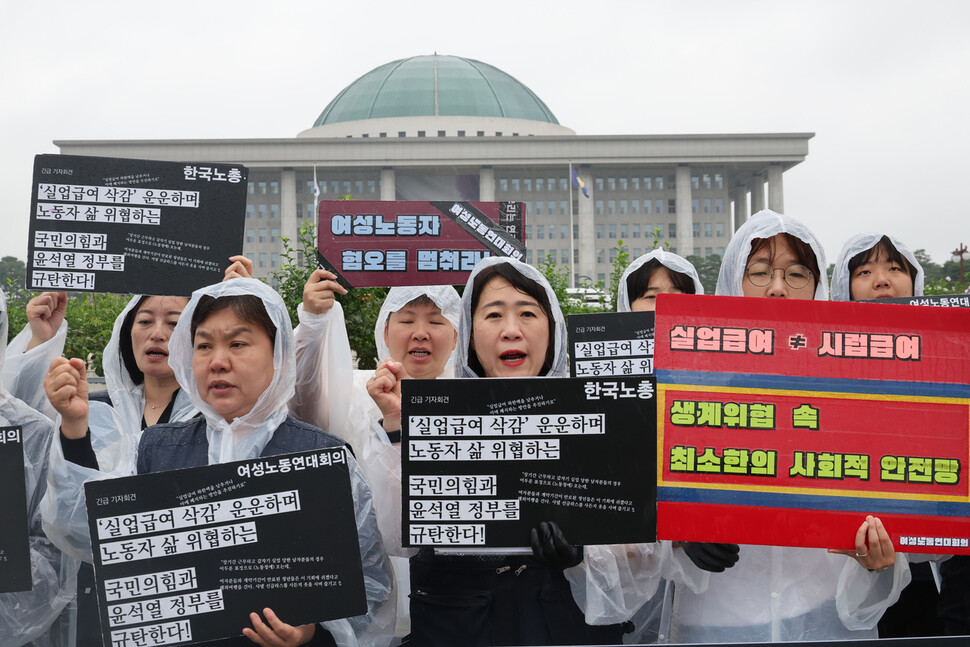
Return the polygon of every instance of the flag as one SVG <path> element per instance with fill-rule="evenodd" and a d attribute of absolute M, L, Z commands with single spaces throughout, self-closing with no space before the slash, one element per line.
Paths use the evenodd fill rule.
<path fill-rule="evenodd" d="M 577 172 L 574 167 L 570 163 L 570 170 L 572 185 L 579 188 L 582 192 L 585 197 L 589 198 L 589 195 L 585 183 L 579 176 Z"/>

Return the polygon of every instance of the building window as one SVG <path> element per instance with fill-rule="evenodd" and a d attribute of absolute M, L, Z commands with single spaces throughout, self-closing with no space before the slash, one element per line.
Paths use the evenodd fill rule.
<path fill-rule="evenodd" d="M 595 186 L 595 190 L 600 191 L 604 190 L 604 182 L 603 178 L 600 177 L 596 177 L 594 182 Z"/>
<path fill-rule="evenodd" d="M 536 178 L 535 183 L 535 190 L 538 192 L 542 192 L 545 190 L 544 187 L 544 179 L 540 177 L 541 178 Z"/>
<path fill-rule="evenodd" d="M 267 205 L 263 204 L 259 204 L 257 208 L 258 208 L 258 217 L 262 219 L 267 217 Z"/>
<path fill-rule="evenodd" d="M 417 132 L 417 136 L 422 138 L 426 136 L 426 131 L 420 130 Z"/>
<path fill-rule="evenodd" d="M 573 253 L 573 263 L 578 265 L 579 261 L 579 250 L 574 248 Z"/>
<path fill-rule="evenodd" d="M 698 190 L 700 186 L 699 176 L 692 176 L 691 179 L 691 184 L 692 190 Z"/>
<path fill-rule="evenodd" d="M 533 213 L 532 201 L 525 201 L 523 202 L 525 209 L 525 214 L 529 214 Z"/>
<path fill-rule="evenodd" d="M 695 221 L 692 225 L 692 232 L 694 237 L 696 238 L 700 237 L 700 223 L 696 222 Z"/>
<path fill-rule="evenodd" d="M 694 247 L 693 250 L 693 255 L 696 256 L 700 256 L 701 249 L 699 248 L 701 247 Z"/>
<path fill-rule="evenodd" d="M 536 238 L 539 240 L 545 240 L 545 227 L 541 225 L 536 225 Z"/>
<path fill-rule="evenodd" d="M 710 198 L 704 198 L 703 201 L 703 213 L 709 213 L 711 212 L 711 208 L 712 202 Z"/>
<path fill-rule="evenodd" d="M 556 239 L 556 226 L 554 225 L 549 225 L 548 228 L 548 237 L 551 241 L 552 240 Z"/>
<path fill-rule="evenodd" d="M 704 189 L 708 189 L 707 190 L 711 189 L 711 178 L 709 174 L 704 174 L 702 177 L 702 182 Z"/>
<path fill-rule="evenodd" d="M 254 194 L 255 192 L 255 187 L 254 182 L 248 182 L 248 194 Z"/>
<path fill-rule="evenodd" d="M 663 214 L 664 212 L 664 204 L 663 200 L 656 200 L 655 203 L 656 213 L 659 214 Z"/>
<path fill-rule="evenodd" d="M 280 233 L 280 229 L 278 228 L 272 228 L 270 232 L 270 242 L 277 242 L 279 238 Z"/>
<path fill-rule="evenodd" d="M 532 226 L 530 225 L 526 225 L 525 228 L 525 239 L 529 241 L 532 237 Z"/>
<path fill-rule="evenodd" d="M 716 236 L 719 237 L 723 237 L 724 235 L 724 224 L 723 222 L 719 222 L 715 224 L 715 228 Z"/>
<path fill-rule="evenodd" d="M 457 132 L 457 136 L 460 137 L 465 137 L 466 134 L 464 130 L 458 130 Z"/>
<path fill-rule="evenodd" d="M 532 190 L 532 179 L 530 178 L 523 178 L 523 190 L 529 192 L 533 191 Z"/>
<path fill-rule="evenodd" d="M 617 257 L 618 253 L 618 249 L 614 247 L 609 250 L 609 259 L 611 263 L 615 261 Z"/>
<path fill-rule="evenodd" d="M 722 198 L 716 198 L 715 201 L 715 213 L 723 213 L 724 209 L 724 202 Z"/>
<path fill-rule="evenodd" d="M 298 219 L 303 218 L 304 213 L 303 204 L 301 203 L 297 203 L 296 206 L 296 216 Z"/>
<path fill-rule="evenodd" d="M 623 178 L 619 178 L 619 187 L 621 191 L 625 191 L 628 190 L 628 179 L 625 177 L 621 177 Z"/>
<path fill-rule="evenodd" d="M 271 268 L 275 268 L 279 267 L 279 262 L 280 254 L 278 253 L 272 253 L 271 256 Z"/>
<path fill-rule="evenodd" d="M 568 201 L 560 201 L 559 206 L 559 211 L 560 215 L 568 215 Z"/>
<path fill-rule="evenodd" d="M 604 273 L 598 273 L 597 275 L 597 279 L 599 283 L 601 283 L 605 284 L 605 280 L 606 278 Z"/>
<path fill-rule="evenodd" d="M 562 240 L 566 240 L 569 238 L 568 233 L 568 226 L 566 225 L 560 225 L 560 237 Z"/>
<path fill-rule="evenodd" d="M 629 236 L 628 229 L 629 227 L 627 223 L 620 223 L 620 239 L 627 239 Z"/>
<path fill-rule="evenodd" d="M 446 135 L 446 131 L 444 130 L 438 130 L 437 132 L 437 136 L 440 137 L 445 137 Z"/>
<path fill-rule="evenodd" d="M 595 205 L 595 215 L 603 215 L 604 211 L 604 200 L 596 200 Z"/>
<path fill-rule="evenodd" d="M 271 218 L 278 219 L 280 216 L 280 204 L 270 204 L 270 212 Z"/>
<path fill-rule="evenodd" d="M 704 224 L 704 233 L 705 237 L 712 237 L 713 235 L 713 227 L 712 223 L 708 222 Z"/>
<path fill-rule="evenodd" d="M 631 180 L 632 190 L 635 191 L 639 191 L 640 183 L 640 178 L 638 177 L 632 177 Z"/>
<path fill-rule="evenodd" d="M 315 215 L 312 204 L 307 204 L 306 209 L 306 217 L 309 219 L 313 219 Z"/>
<path fill-rule="evenodd" d="M 556 213 L 556 202 L 554 201 L 548 201 L 547 207 L 547 211 L 548 215 L 555 215 Z"/>
<path fill-rule="evenodd" d="M 562 177 L 559 179 L 560 189 L 562 191 L 567 191 L 569 187 L 568 178 Z"/>
<path fill-rule="evenodd" d="M 608 200 L 607 205 L 607 211 L 609 215 L 615 215 L 616 211 L 616 200 Z"/>
<path fill-rule="evenodd" d="M 699 205 L 700 203 L 698 199 L 692 199 L 692 214 L 697 214 L 699 210 Z"/>
<path fill-rule="evenodd" d="M 608 227 L 609 237 L 611 239 L 617 239 L 617 227 L 615 223 L 610 223 Z"/>
<path fill-rule="evenodd" d="M 669 223 L 668 228 L 669 233 L 669 237 L 672 239 L 676 239 L 677 236 L 676 231 L 676 223 Z"/>
<path fill-rule="evenodd" d="M 251 243 L 255 242 L 255 230 L 249 227 L 246 231 L 246 242 Z"/>
<path fill-rule="evenodd" d="M 640 238 L 641 226 L 639 223 L 633 223 L 632 226 L 632 238 L 636 239 Z"/>
<path fill-rule="evenodd" d="M 668 213 L 676 213 L 676 199 L 668 199 L 667 204 Z"/>
<path fill-rule="evenodd" d="M 595 227 L 595 237 L 598 239 L 603 239 L 605 236 L 605 227 L 601 224 L 596 224 Z"/>
<path fill-rule="evenodd" d="M 278 181 L 271 181 L 270 184 L 270 192 L 273 194 L 279 194 L 279 192 L 280 186 Z"/>
<path fill-rule="evenodd" d="M 501 137 L 503 133 L 500 131 L 496 131 L 495 136 L 497 137 Z"/>
<path fill-rule="evenodd" d="M 577 224 L 573 224 L 573 238 L 577 240 L 579 239 L 579 225 Z"/>
<path fill-rule="evenodd" d="M 246 208 L 246 218 L 249 219 L 253 218 L 255 214 L 255 207 L 252 205 L 247 205 Z"/>
<path fill-rule="evenodd" d="M 403 138 L 406 137 L 406 131 L 398 131 L 398 136 L 399 138 Z"/>
<path fill-rule="evenodd" d="M 536 202 L 536 208 L 535 215 L 542 215 L 543 213 L 543 208 L 544 202 L 540 200 Z"/>
<path fill-rule="evenodd" d="M 551 192 L 555 191 L 556 183 L 556 179 L 552 177 L 548 178 L 547 179 L 547 190 Z"/>
<path fill-rule="evenodd" d="M 639 209 L 640 201 L 638 200 L 635 200 L 631 201 L 631 213 L 635 215 L 639 214 Z"/>
<path fill-rule="evenodd" d="M 534 263 L 533 262 L 533 253 L 531 249 L 527 249 L 526 252 L 526 262 L 530 264 Z"/>
<path fill-rule="evenodd" d="M 258 242 L 263 243 L 267 242 L 267 229 L 261 227 L 258 231 Z"/>
<path fill-rule="evenodd" d="M 385 138 L 387 137 L 387 133 L 385 132 L 379 132 L 379 138 Z"/>
<path fill-rule="evenodd" d="M 616 179 L 613 177 L 609 177 L 607 180 L 607 185 L 609 190 L 611 191 L 615 191 L 616 189 Z"/>
<path fill-rule="evenodd" d="M 512 192 L 516 192 L 520 191 L 520 183 L 519 178 L 512 178 L 511 180 L 512 188 Z"/>
<path fill-rule="evenodd" d="M 485 132 L 480 130 L 481 131 L 477 131 L 476 136 L 480 137 L 484 137 L 485 136 Z"/>
<path fill-rule="evenodd" d="M 560 258 L 560 262 L 566 266 L 569 262 L 568 253 L 568 249 L 562 249 L 561 252 Z"/>
<path fill-rule="evenodd" d="M 260 181 L 262 182 L 258 182 L 258 192 L 261 194 L 266 194 L 267 192 L 267 183 L 264 181 Z"/>
<path fill-rule="evenodd" d="M 597 250 L 597 263 L 604 263 L 605 261 L 605 250 L 601 248 Z"/>
<path fill-rule="evenodd" d="M 651 177 L 644 177 L 643 180 L 643 188 L 645 191 L 649 191 L 653 189 L 652 185 L 653 183 Z"/>
<path fill-rule="evenodd" d="M 725 249 L 724 247 L 717 247 L 717 254 L 722 257 L 723 257 Z"/>
<path fill-rule="evenodd" d="M 507 178 L 500 178 L 499 181 L 499 190 L 502 192 L 507 192 L 508 190 L 508 182 Z"/>
<path fill-rule="evenodd" d="M 723 179 L 721 174 L 715 174 L 714 177 L 714 184 L 716 189 L 723 189 Z"/>
<path fill-rule="evenodd" d="M 331 192 L 336 195 L 340 193 L 339 192 L 340 182 L 336 180 L 332 180 L 334 181 L 331 181 Z M 324 194 L 327 191 L 323 191 Z"/>
<path fill-rule="evenodd" d="M 661 175 L 661 177 L 656 177 L 655 180 L 655 186 L 657 190 L 663 190 L 664 186 L 664 179 Z"/>
<path fill-rule="evenodd" d="M 713 251 L 714 250 L 710 247 L 705 247 L 704 249 L 704 253 L 705 257 L 708 257 L 712 255 Z"/>
<path fill-rule="evenodd" d="M 628 200 L 619 200 L 619 215 L 626 215 L 628 210 Z"/>

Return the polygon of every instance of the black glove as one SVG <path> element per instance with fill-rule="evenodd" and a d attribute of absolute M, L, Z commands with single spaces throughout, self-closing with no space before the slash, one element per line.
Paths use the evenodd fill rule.
<path fill-rule="evenodd" d="M 738 544 L 695 542 L 681 542 L 681 547 L 694 564 L 700 569 L 711 572 L 722 572 L 727 568 L 731 567 L 739 560 L 739 548 Z"/>
<path fill-rule="evenodd" d="M 565 539 L 559 526 L 554 522 L 541 522 L 538 527 L 531 530 L 531 545 L 535 559 L 552 569 L 561 570 L 577 565 L 583 560 L 584 551 L 582 546 L 576 546 L 571 544 Z"/>

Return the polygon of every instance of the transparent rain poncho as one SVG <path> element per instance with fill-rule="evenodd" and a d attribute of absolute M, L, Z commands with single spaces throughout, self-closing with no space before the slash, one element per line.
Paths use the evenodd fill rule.
<path fill-rule="evenodd" d="M 85 496 L 83 485 L 86 481 L 134 475 L 138 444 L 142 434 L 141 424 L 145 406 L 144 384 L 136 385 L 124 364 L 120 350 L 120 339 L 125 318 L 140 302 L 142 295 L 135 295 L 115 320 L 111 336 L 104 352 L 102 364 L 107 388 L 112 404 L 89 400 L 89 427 L 92 446 L 97 457 L 99 469 L 94 469 L 73 463 L 65 459 L 59 438 L 51 444 L 48 488 L 42 506 L 45 532 L 57 546 L 77 559 L 88 562 L 92 560 Z M 183 389 L 176 396 L 170 422 L 189 419 L 195 415 L 197 410 Z M 55 425 L 59 429 L 60 419 L 55 412 Z"/>
<path fill-rule="evenodd" d="M 695 294 L 704 295 L 704 289 L 697 272 L 693 265 L 681 256 L 662 249 L 655 249 L 635 259 L 625 270 L 619 282 L 617 293 L 617 312 L 631 312 L 631 296 L 628 292 L 628 280 L 630 276 L 651 260 L 656 259 L 671 272 L 677 272 L 689 276 L 693 281 L 695 288 Z M 632 295 L 633 301 L 642 295 Z"/>
<path fill-rule="evenodd" d="M 68 330 L 68 324 L 66 318 L 51 339 L 38 345 L 34 349 L 26 350 L 33 334 L 28 323 L 17 336 L 12 339 L 7 347 L 3 363 L 2 376 L 3 384 L 13 396 L 22 400 L 36 410 L 53 420 L 57 414 L 47 398 L 43 383 L 52 361 L 63 354 Z"/>
<path fill-rule="evenodd" d="M 850 261 L 854 256 L 870 249 L 879 243 L 884 234 L 862 233 L 852 237 L 846 242 L 835 263 L 831 280 L 831 297 L 833 301 L 851 301 L 850 278 L 848 266 Z M 890 235 L 885 235 L 900 253 L 916 270 L 916 275 L 913 285 L 914 296 L 922 296 L 924 287 L 924 270 L 911 250 L 899 240 Z"/>
<path fill-rule="evenodd" d="M 579 565 L 563 570 L 576 603 L 583 612 L 587 623 L 595 625 L 615 624 L 629 620 L 640 607 L 655 594 L 660 579 L 662 562 L 659 544 L 630 544 L 626 545 L 597 545 L 585 546 L 584 559 Z M 554 331 L 554 362 L 545 377 L 564 377 L 567 373 L 566 326 L 557 297 L 546 279 L 536 268 L 513 259 L 501 257 L 490 257 L 480 261 L 469 276 L 462 298 L 462 315 L 456 351 L 456 374 L 460 377 L 478 377 L 468 364 L 469 345 L 472 335 L 472 319 L 471 304 L 474 280 L 482 270 L 495 264 L 506 263 L 522 275 L 543 287 L 549 300 L 553 316 L 552 326 Z"/>
<path fill-rule="evenodd" d="M 762 210 L 750 217 L 736 232 L 725 250 L 715 290 L 715 295 L 743 296 L 742 283 L 753 241 L 759 238 L 770 238 L 780 233 L 788 233 L 808 244 L 814 252 L 822 275 L 816 282 L 815 300 L 828 301 L 828 282 L 825 275 L 827 269 L 824 252 L 820 243 L 812 232 L 802 223 L 794 218 L 769 210 Z"/>
<path fill-rule="evenodd" d="M 739 562 L 722 573 L 706 574 L 706 587 L 696 588 L 678 586 L 669 610 L 669 639 L 673 642 L 744 642 L 876 638 L 876 624 L 883 612 L 896 601 L 902 589 L 910 580 L 907 555 L 897 552 L 895 566 L 879 571 L 869 571 L 855 560 L 840 554 L 828 554 L 825 549 L 742 545 Z M 742 296 L 741 284 L 753 239 L 770 237 L 783 232 L 790 233 L 810 245 L 823 272 L 826 265 L 821 245 L 807 227 L 795 219 L 770 211 L 763 211 L 751 217 L 737 232 L 726 250 L 717 286 L 717 295 Z M 668 555 L 683 574 L 701 573 L 681 549 L 674 549 Z M 824 276 L 816 287 L 815 300 L 824 300 L 828 297 Z"/>
<path fill-rule="evenodd" d="M 28 591 L 0 594 L 0 647 L 18 647 L 29 644 L 35 647 L 68 647 L 73 644 L 74 608 L 72 603 L 75 597 L 78 562 L 57 549 L 43 533 L 39 506 L 45 490 L 48 465 L 47 454 L 55 429 L 51 420 L 11 395 L 0 383 L 0 426 L 20 426 L 22 430 L 27 507 L 29 554 L 31 565 L 32 588 Z M 5 348 L 7 337 L 7 307 L 5 295 L 0 290 L 0 342 Z"/>
<path fill-rule="evenodd" d="M 187 393 L 190 400 L 205 417 L 209 465 L 257 457 L 288 416 L 288 403 L 294 395 L 296 376 L 295 340 L 288 313 L 281 297 L 269 286 L 254 279 L 237 278 L 197 290 L 183 312 L 169 343 L 169 362 L 183 391 Z M 252 295 L 260 298 L 277 330 L 274 348 L 273 377 L 269 385 L 258 398 L 250 412 L 229 423 L 204 401 L 197 387 L 192 367 L 193 343 L 191 336 L 191 319 L 200 299 L 204 294 L 216 298 L 235 295 Z M 339 646 L 386 644 L 390 638 L 385 603 L 391 596 L 391 582 L 376 520 L 370 488 L 356 460 L 349 456 L 351 482 L 369 612 L 363 616 L 320 623 L 332 633 Z"/>

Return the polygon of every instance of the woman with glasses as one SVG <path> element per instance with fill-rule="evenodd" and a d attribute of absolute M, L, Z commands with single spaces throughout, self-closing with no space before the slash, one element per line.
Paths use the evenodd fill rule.
<path fill-rule="evenodd" d="M 723 573 L 710 575 L 707 589 L 700 593 L 679 587 L 673 601 L 670 633 L 672 642 L 742 642 L 876 638 L 876 622 L 910 580 L 907 556 L 897 553 L 880 519 L 870 516 L 863 519 L 855 535 L 855 550 L 829 550 L 788 547 L 740 545 L 736 563 Z M 768 210 L 757 213 L 738 230 L 726 250 L 716 288 L 716 295 L 827 300 L 828 292 L 822 269 L 826 267 L 821 245 L 809 229 L 795 219 Z M 674 551 L 673 556 L 688 571 L 696 560 L 685 551 Z"/>

